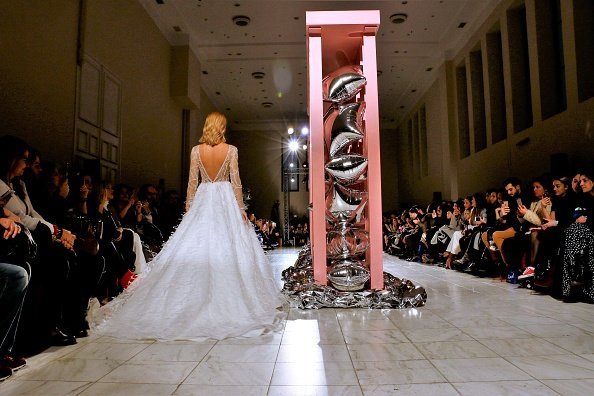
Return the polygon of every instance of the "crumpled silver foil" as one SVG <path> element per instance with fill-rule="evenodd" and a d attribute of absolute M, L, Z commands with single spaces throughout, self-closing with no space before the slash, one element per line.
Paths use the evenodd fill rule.
<path fill-rule="evenodd" d="M 401 279 L 384 271 L 384 290 L 366 290 L 350 292 L 340 291 L 329 285 L 318 285 L 314 283 L 312 260 L 310 246 L 306 245 L 300 252 L 295 264 L 282 272 L 282 278 L 285 283 L 282 292 L 287 298 L 291 306 L 301 309 L 340 308 L 357 308 L 380 309 L 419 307 L 426 305 L 427 293 L 423 287 L 414 285 L 410 280 Z"/>

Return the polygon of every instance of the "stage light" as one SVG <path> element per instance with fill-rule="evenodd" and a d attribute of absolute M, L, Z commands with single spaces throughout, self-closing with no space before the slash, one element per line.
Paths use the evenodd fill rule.
<path fill-rule="evenodd" d="M 295 140 L 291 140 L 289 143 L 289 147 L 290 151 L 294 151 L 293 152 L 297 151 L 299 147 L 299 143 Z"/>
<path fill-rule="evenodd" d="M 305 144 L 302 146 L 303 150 L 307 150 L 307 147 L 309 147 Z"/>
<path fill-rule="evenodd" d="M 292 127 L 288 128 L 287 132 L 290 136 L 291 135 L 294 133 L 294 129 L 295 128 Z"/>
<path fill-rule="evenodd" d="M 292 183 L 295 182 L 295 178 L 291 178 L 291 181 Z"/>
<path fill-rule="evenodd" d="M 294 166 L 293 162 L 292 164 L 291 162 L 289 165 L 290 168 L 293 168 Z"/>
<path fill-rule="evenodd" d="M 307 135 L 309 132 L 309 131 L 308 127 L 303 127 L 301 130 L 301 134 L 303 135 Z"/>

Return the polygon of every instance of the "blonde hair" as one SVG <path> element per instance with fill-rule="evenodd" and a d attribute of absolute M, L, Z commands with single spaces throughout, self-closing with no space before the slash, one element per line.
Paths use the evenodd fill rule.
<path fill-rule="evenodd" d="M 225 117 L 223 114 L 216 112 L 211 112 L 206 118 L 205 123 L 203 129 L 203 134 L 199 141 L 200 143 L 204 143 L 208 145 L 213 146 L 226 141 L 224 136 L 226 128 L 227 122 Z"/>

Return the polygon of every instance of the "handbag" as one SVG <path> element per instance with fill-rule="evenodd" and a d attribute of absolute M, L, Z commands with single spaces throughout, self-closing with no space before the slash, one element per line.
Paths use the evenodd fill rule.
<path fill-rule="evenodd" d="M 79 254 L 81 253 L 92 256 L 96 256 L 99 252 L 99 236 L 102 234 L 103 224 L 101 220 L 92 220 L 83 216 L 79 216 L 74 223 L 75 225 L 75 233 L 76 237 L 73 248 L 75 252 Z"/>
<path fill-rule="evenodd" d="M 7 239 L 0 237 L 0 261 L 21 266 L 28 267 L 25 263 L 30 263 L 37 255 L 37 245 L 28 229 L 22 225 L 20 225 L 21 231 L 15 238 Z M 4 232 L 4 228 L 0 226 L 0 232 Z"/>

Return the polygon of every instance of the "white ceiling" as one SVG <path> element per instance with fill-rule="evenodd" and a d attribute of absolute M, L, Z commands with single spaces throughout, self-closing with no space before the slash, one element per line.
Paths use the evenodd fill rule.
<path fill-rule="evenodd" d="M 377 42 L 378 68 L 382 72 L 378 79 L 381 128 L 395 127 L 399 121 L 419 99 L 436 78 L 436 70 L 445 60 L 450 58 L 465 44 L 465 40 L 476 31 L 501 0 L 410 0 L 406 1 L 270 0 L 139 0 L 167 39 L 173 45 L 189 44 L 200 60 L 202 69 L 201 84 L 212 103 L 229 118 L 233 130 L 245 130 L 282 128 L 307 122 L 305 11 L 380 9 L 381 21 Z M 390 23 L 390 15 L 403 12 L 409 16 L 403 24 Z M 248 16 L 252 21 L 246 26 L 236 26 L 232 19 L 238 15 Z M 260 80 L 252 78 L 252 72 L 263 71 L 266 76 Z M 265 102 L 272 102 L 272 107 L 266 108 L 261 105 Z M 459 28 L 460 23 L 467 23 L 463 28 Z"/>

